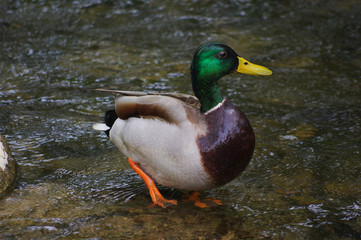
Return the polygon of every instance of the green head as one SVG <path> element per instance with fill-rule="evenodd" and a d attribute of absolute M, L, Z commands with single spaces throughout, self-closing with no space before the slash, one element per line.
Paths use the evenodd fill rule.
<path fill-rule="evenodd" d="M 271 71 L 264 67 L 250 63 L 244 59 L 239 57 L 235 51 L 227 45 L 219 43 L 208 43 L 199 47 L 195 52 L 190 70 L 191 72 L 193 91 L 201 103 L 201 111 L 206 112 L 224 100 L 220 93 L 218 86 L 218 80 L 222 77 L 233 72 L 236 72 L 255 75 L 272 75 Z"/>

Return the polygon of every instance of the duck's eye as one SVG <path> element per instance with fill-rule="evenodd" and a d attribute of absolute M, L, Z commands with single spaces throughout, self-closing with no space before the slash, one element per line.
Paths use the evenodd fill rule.
<path fill-rule="evenodd" d="M 248 62 L 244 62 L 244 65 L 248 65 Z"/>
<path fill-rule="evenodd" d="M 218 57 L 221 58 L 226 58 L 228 54 L 227 53 L 226 51 L 221 51 L 220 53 L 219 51 Z"/>

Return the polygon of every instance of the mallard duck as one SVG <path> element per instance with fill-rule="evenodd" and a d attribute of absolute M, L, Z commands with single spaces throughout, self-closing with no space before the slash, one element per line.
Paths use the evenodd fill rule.
<path fill-rule="evenodd" d="M 235 51 L 227 45 L 219 43 L 207 43 L 196 49 L 190 69 L 193 90 L 196 97 L 190 95 L 166 93 L 149 93 L 125 91 L 103 90 L 116 94 L 115 110 L 107 112 L 105 118 L 108 133 L 111 140 L 120 150 L 124 154 L 129 157 L 128 161 L 133 170 L 138 173 L 148 187 L 153 203 L 162 207 L 177 204 L 176 200 L 168 200 L 162 197 L 153 180 L 164 186 L 190 191 L 196 191 L 210 189 L 226 184 L 236 178 L 247 166 L 253 154 L 255 143 L 255 136 L 248 118 L 237 107 L 223 98 L 218 87 L 218 81 L 221 77 L 234 72 L 255 75 L 272 75 L 271 71 L 265 67 L 253 64 L 237 55 Z"/>

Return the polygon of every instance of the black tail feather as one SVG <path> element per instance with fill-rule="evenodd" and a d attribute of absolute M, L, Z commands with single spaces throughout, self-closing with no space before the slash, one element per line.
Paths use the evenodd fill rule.
<path fill-rule="evenodd" d="M 118 117 L 115 111 L 116 110 L 109 110 L 105 113 L 104 120 L 106 125 L 111 128 Z M 109 138 L 109 131 L 111 130 L 106 130 L 105 132 Z"/>

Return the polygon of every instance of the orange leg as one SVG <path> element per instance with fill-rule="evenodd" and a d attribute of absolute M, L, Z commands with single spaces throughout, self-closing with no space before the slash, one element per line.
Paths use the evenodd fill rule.
<path fill-rule="evenodd" d="M 165 208 L 172 205 L 177 205 L 177 201 L 175 200 L 168 200 L 164 198 L 163 197 L 157 188 L 155 184 L 151 178 L 143 171 L 137 163 L 133 162 L 133 160 L 129 157 L 128 161 L 131 167 L 142 179 L 147 186 L 149 190 L 150 195 L 154 204 L 158 205 L 164 208 Z"/>
<path fill-rule="evenodd" d="M 206 208 L 218 206 L 223 204 L 220 202 L 222 201 L 210 198 L 201 200 L 199 197 L 199 192 L 193 192 L 193 193 L 189 195 L 185 198 L 182 200 L 186 202 L 190 201 L 194 202 L 194 205 L 201 208 Z"/>

